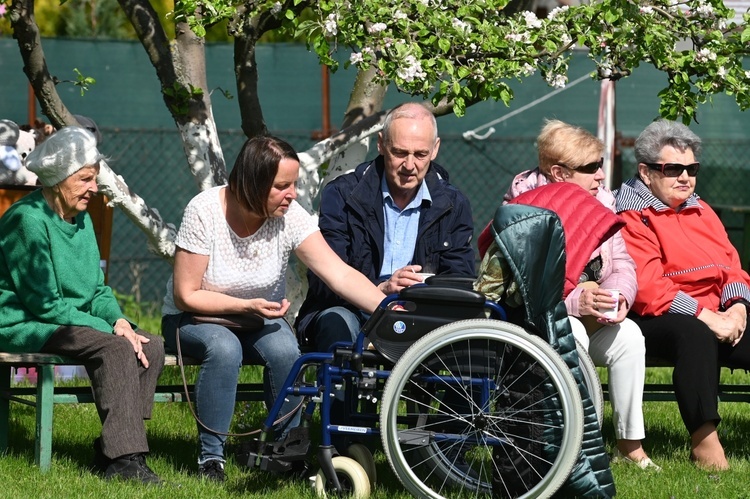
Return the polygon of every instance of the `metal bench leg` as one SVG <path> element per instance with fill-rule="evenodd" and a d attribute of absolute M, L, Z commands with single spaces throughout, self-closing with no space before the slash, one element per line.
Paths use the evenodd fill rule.
<path fill-rule="evenodd" d="M 51 466 L 52 434 L 52 430 L 54 398 L 54 384 L 55 378 L 54 365 L 46 364 L 41 364 L 37 366 L 38 375 L 37 380 L 36 415 L 35 461 L 42 471 L 48 471 Z"/>
<path fill-rule="evenodd" d="M 5 452 L 8 448 L 10 416 L 10 401 L 4 397 L 0 397 L 0 454 Z M 0 365 L 0 391 L 6 392 L 10 389 L 12 369 L 10 365 Z"/>

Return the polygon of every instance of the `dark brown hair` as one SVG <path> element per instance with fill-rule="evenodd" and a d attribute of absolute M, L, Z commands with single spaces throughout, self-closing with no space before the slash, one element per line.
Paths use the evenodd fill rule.
<path fill-rule="evenodd" d="M 235 162 L 229 177 L 228 187 L 230 191 L 244 208 L 261 216 L 268 217 L 267 202 L 274 180 L 277 174 L 280 161 L 284 159 L 292 159 L 299 162 L 298 155 L 292 146 L 280 138 L 266 135 L 254 137 L 245 142 Z"/>

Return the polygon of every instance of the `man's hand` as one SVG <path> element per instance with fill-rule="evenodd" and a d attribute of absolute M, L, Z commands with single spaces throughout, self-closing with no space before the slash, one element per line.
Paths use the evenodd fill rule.
<path fill-rule="evenodd" d="M 423 282 L 422 278 L 417 273 L 423 268 L 419 265 L 409 265 L 395 271 L 388 280 L 381 282 L 377 287 L 386 295 L 397 293 L 402 289 L 409 286 Z"/>

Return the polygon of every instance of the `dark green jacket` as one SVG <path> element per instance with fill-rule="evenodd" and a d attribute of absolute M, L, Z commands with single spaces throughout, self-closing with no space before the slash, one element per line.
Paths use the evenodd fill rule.
<path fill-rule="evenodd" d="M 584 408 L 584 438 L 579 461 L 559 495 L 579 497 L 613 497 L 616 492 L 594 406 L 588 394 L 579 365 L 575 342 L 562 298 L 565 275 L 565 242 L 563 228 L 557 214 L 545 209 L 522 205 L 505 205 L 497 209 L 492 225 L 494 238 L 510 270 L 523 303 L 518 312 L 524 329 L 547 340 L 562 357 L 572 372 L 581 392 Z"/>

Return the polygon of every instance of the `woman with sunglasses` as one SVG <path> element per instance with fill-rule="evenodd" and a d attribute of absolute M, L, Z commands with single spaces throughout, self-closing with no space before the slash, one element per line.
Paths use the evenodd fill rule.
<path fill-rule="evenodd" d="M 630 253 L 637 265 L 638 291 L 631 316 L 643 330 L 648 356 L 665 359 L 674 364 L 673 382 L 681 416 L 691 438 L 691 459 L 701 468 L 721 470 L 729 468 L 716 428 L 721 419 L 718 413 L 719 366 L 750 369 L 750 342 L 742 339 L 747 321 L 747 307 L 750 302 L 750 276 L 742 269 L 738 255 L 716 213 L 694 193 L 699 167 L 701 139 L 683 124 L 660 119 L 647 126 L 635 142 L 635 156 L 638 166 L 636 176 L 624 182 L 617 194 L 617 210 L 628 223 L 622 231 Z"/>
<path fill-rule="evenodd" d="M 637 465 L 641 469 L 661 470 L 647 455 L 641 444 L 645 431 L 642 409 L 643 387 L 645 376 L 645 348 L 643 335 L 637 325 L 626 317 L 636 294 L 635 267 L 620 233 L 616 232 L 592 253 L 578 281 L 578 285 L 564 298 L 574 336 L 587 350 L 595 364 L 607 368 L 617 442 L 613 460 Z M 537 139 L 539 167 L 516 175 L 503 201 L 508 202 L 527 191 L 555 182 L 566 182 L 576 184 L 587 191 L 609 209 L 614 211 L 614 196 L 601 184 L 605 177 L 602 170 L 604 145 L 600 140 L 585 129 L 556 120 L 547 120 Z M 573 231 L 566 227 L 566 236 L 574 246 L 576 237 L 583 241 L 592 235 L 585 229 Z M 605 310 L 617 306 L 617 315 L 613 318 L 606 317 Z M 613 298 L 609 290 L 619 290 L 618 301 Z"/>

